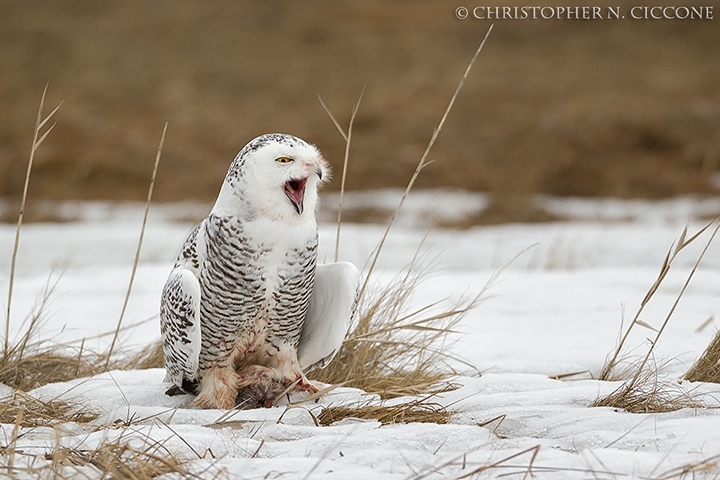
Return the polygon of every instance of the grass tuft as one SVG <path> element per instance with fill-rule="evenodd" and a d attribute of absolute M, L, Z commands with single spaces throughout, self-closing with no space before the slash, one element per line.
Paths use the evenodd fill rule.
<path fill-rule="evenodd" d="M 0 355 L 0 383 L 16 390 L 26 392 L 48 384 L 65 382 L 79 378 L 89 377 L 106 371 L 106 366 L 119 370 L 160 368 L 164 366 L 161 344 L 156 342 L 133 354 L 118 354 L 109 359 L 109 352 L 97 353 L 84 348 L 84 340 L 77 348 L 70 345 L 58 345 L 36 339 L 42 322 L 43 310 L 52 292 L 52 288 L 46 289 L 38 307 L 33 312 L 30 320 L 21 337 L 10 345 L 9 349 Z"/>
<path fill-rule="evenodd" d="M 86 407 L 79 408 L 78 406 L 59 400 L 44 401 L 17 390 L 13 396 L 0 400 L 0 424 L 16 424 L 22 427 L 49 427 L 68 422 L 72 422 L 80 424 L 87 424 L 98 418 L 99 414 Z"/>
<path fill-rule="evenodd" d="M 150 446 L 144 449 L 137 449 L 125 442 L 107 442 L 95 449 L 90 450 L 60 447 L 45 455 L 45 459 L 52 461 L 51 466 L 58 466 L 69 467 L 79 473 L 82 467 L 93 466 L 103 473 L 103 478 L 111 478 L 115 480 L 147 480 L 156 478 L 166 474 L 174 473 L 186 478 L 190 477 L 189 472 L 183 467 L 183 463 L 168 452 L 159 445 Z"/>
<path fill-rule="evenodd" d="M 716 226 L 698 258 L 660 328 L 656 329 L 639 318 L 641 314 L 667 276 L 673 263 L 680 252 L 693 242 L 718 220 L 716 219 L 709 223 L 689 238 L 687 238 L 687 226 L 685 227 L 677 241 L 671 246 L 662 264 L 658 276 L 647 292 L 629 326 L 619 340 L 615 349 L 607 359 L 599 375 L 599 380 L 612 380 L 616 370 L 622 358 L 623 348 L 628 337 L 636 325 L 655 331 L 656 335 L 643 361 L 637 371 L 639 375 L 644 363 L 648 361 L 655 347 L 699 265 L 707 250 L 714 239 L 720 227 L 720 223 Z"/>
<path fill-rule="evenodd" d="M 605 362 L 599 380 L 608 380 L 613 375 L 617 375 L 619 362 L 623 357 L 621 352 L 631 330 L 637 325 L 654 330 L 656 334 L 643 358 L 635 365 L 631 365 L 623 370 L 629 378 L 617 389 L 606 397 L 597 399 L 591 406 L 606 406 L 620 408 L 632 413 L 655 413 L 672 411 L 684 408 L 699 408 L 705 406 L 696 396 L 678 389 L 673 383 L 659 380 L 657 367 L 651 360 L 654 350 L 709 247 L 720 229 L 720 223 L 717 218 L 688 239 L 686 226 L 679 238 L 671 247 L 662 264 L 660 273 L 642 301 L 636 314 L 612 354 Z M 665 278 L 678 254 L 686 247 L 694 241 L 715 223 L 716 224 L 666 316 L 658 329 L 640 320 L 640 314 L 653 297 Z"/>
<path fill-rule="evenodd" d="M 635 381 L 624 383 L 609 395 L 598 399 L 592 403 L 590 407 L 609 407 L 622 409 L 630 413 L 662 413 L 674 411 L 686 408 L 702 408 L 707 406 L 697 395 L 683 390 L 674 382 L 659 379 L 658 369 L 655 364 L 648 364 L 640 370 L 640 374 Z"/>
<path fill-rule="evenodd" d="M 89 376 L 99 373 L 97 362 L 88 356 L 81 358 L 71 356 L 61 352 L 59 347 L 57 353 L 51 350 L 39 351 L 37 353 L 18 358 L 8 357 L 0 358 L 0 382 L 13 388 L 24 391 L 28 391 L 50 383 L 58 383 Z"/>
<path fill-rule="evenodd" d="M 8 347 L 4 349 L 0 357 L 0 383 L 22 391 L 28 391 L 49 383 L 62 382 L 96 373 L 95 364 L 98 356 L 83 351 L 84 342 L 76 352 L 69 347 L 63 347 L 36 339 L 38 331 L 43 322 L 44 311 L 59 279 L 53 282 L 49 279 L 40 295 L 21 336 L 16 340 L 8 343 Z"/>
<path fill-rule="evenodd" d="M 424 399 L 417 399 L 412 401 L 391 406 L 383 405 L 367 405 L 355 407 L 341 406 L 327 406 L 317 418 L 320 425 L 327 426 L 344 419 L 377 420 L 383 425 L 399 423 L 426 423 L 447 424 L 453 414 L 440 404 L 428 402 Z"/>
<path fill-rule="evenodd" d="M 698 359 L 684 376 L 684 379 L 693 382 L 701 382 L 720 383 L 720 332 L 718 330 L 709 344 Z"/>
<path fill-rule="evenodd" d="M 455 373 L 446 361 L 451 359 L 448 349 L 448 335 L 453 332 L 453 328 L 480 300 L 480 295 L 470 299 L 462 300 L 452 308 L 435 313 L 430 312 L 439 302 L 429 304 L 422 308 L 408 313 L 411 297 L 427 272 L 422 269 L 411 269 L 393 280 L 388 286 L 369 291 L 360 299 L 355 327 L 345 340 L 338 354 L 325 369 L 312 371 L 307 375 L 310 379 L 357 388 L 389 398 L 407 395 L 416 395 L 427 392 Z"/>
<path fill-rule="evenodd" d="M 126 370 L 160 368 L 165 368 L 164 355 L 161 342 L 158 341 L 148 345 L 138 352 L 119 362 L 118 368 Z"/>

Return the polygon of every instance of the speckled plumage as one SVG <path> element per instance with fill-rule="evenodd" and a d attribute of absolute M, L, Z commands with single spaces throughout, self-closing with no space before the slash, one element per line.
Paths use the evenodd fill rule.
<path fill-rule="evenodd" d="M 318 236 L 314 214 L 318 186 L 328 175 L 328 167 L 315 147 L 291 135 L 270 134 L 256 138 L 243 148 L 230 166 L 216 203 L 209 215 L 188 235 L 165 286 L 161 301 L 161 326 L 168 381 L 175 383 L 175 389 L 197 394 L 196 403 L 205 408 L 230 408 L 251 396 L 250 406 L 267 405 L 277 395 L 293 384 L 295 389 L 316 390 L 305 378 L 297 357 L 298 346 L 314 285 Z M 326 356 L 329 346 L 323 345 L 313 358 Z M 340 315 L 341 321 L 349 323 L 351 312 Z M 348 277 L 352 286 L 354 272 Z M 326 317 L 327 311 L 316 315 Z"/>

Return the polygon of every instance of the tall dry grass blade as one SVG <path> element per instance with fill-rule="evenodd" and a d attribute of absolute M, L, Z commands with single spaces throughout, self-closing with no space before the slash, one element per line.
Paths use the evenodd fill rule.
<path fill-rule="evenodd" d="M 347 167 L 348 165 L 349 151 L 351 140 L 353 123 L 364 93 L 365 88 L 364 86 L 357 101 L 352 111 L 347 134 L 341 127 L 335 117 L 318 94 L 318 99 L 327 114 L 346 143 L 344 158 L 339 201 L 337 227 L 336 241 L 334 261 L 338 262 L 340 232 L 342 221 L 342 211 L 345 188 Z"/>
<path fill-rule="evenodd" d="M 643 368 L 644 368 L 652 354 L 661 336 L 675 311 L 680 300 L 684 294 L 708 249 L 720 229 L 720 221 L 716 220 L 713 222 L 718 222 L 710 237 L 704 246 L 694 265 L 685 281 L 672 306 L 664 320 L 649 348 L 647 353 L 641 362 L 636 373 L 630 383 L 632 385 L 639 377 Z M 683 249 L 689 242 L 687 243 L 678 243 Z M 698 235 L 694 235 L 690 241 L 694 240 Z"/>
<path fill-rule="evenodd" d="M 385 230 L 377 247 L 375 248 L 366 278 L 359 292 L 358 297 L 362 298 L 383 246 L 389 233 L 393 226 L 406 198 L 413 186 L 422 169 L 429 163 L 427 159 L 428 155 L 444 125 L 445 122 L 472 68 L 493 28 L 493 24 L 491 24 L 478 48 L 473 56 L 464 73 L 438 125 L 434 130 L 430 140 L 403 194 L 398 205 L 393 214 Z"/>
<path fill-rule="evenodd" d="M 33 151 L 36 151 L 44 141 L 46 138 L 54 128 L 58 122 L 54 122 L 43 134 L 37 141 L 33 146 Z M 61 103 L 54 111 L 54 112 L 58 110 L 62 103 L 61 101 Z"/>
<path fill-rule="evenodd" d="M 20 238 L 20 233 L 23 221 L 30 179 L 36 151 L 53 128 L 54 124 L 39 138 L 40 131 L 45 124 L 58 110 L 63 102 L 61 102 L 47 117 L 43 119 L 43 112 L 46 95 L 49 84 L 46 84 L 42 95 L 35 126 L 31 151 L 29 158 L 26 174 L 16 230 L 12 256 L 8 292 L 8 299 L 6 309 L 5 336 L 4 341 L 4 355 L 8 355 L 9 351 L 9 337 L 12 297 L 13 293 L 17 254 Z"/>
<path fill-rule="evenodd" d="M 648 363 L 653 356 L 654 350 L 708 249 L 720 229 L 720 219 L 716 219 L 704 227 L 699 233 L 705 232 L 712 224 L 718 223 L 703 248 L 667 314 L 650 345 L 646 354 L 637 365 L 632 366 L 633 371 L 630 378 L 608 396 L 598 399 L 590 406 L 608 406 L 616 408 L 621 408 L 633 413 L 664 412 L 676 410 L 682 408 L 696 408 L 704 406 L 697 396 L 686 392 L 678 391 L 674 384 L 658 380 L 658 367 L 648 368 Z M 653 292 L 657 290 L 657 286 L 662 280 L 679 252 L 693 241 L 698 238 L 698 234 L 693 235 L 689 240 L 685 240 L 687 230 L 684 230 L 676 244 L 671 249 L 672 254 L 666 257 L 660 275 L 651 289 Z M 616 350 L 611 363 L 606 363 L 603 368 L 603 372 L 611 373 L 617 365 L 615 361 L 619 355 L 619 350 Z M 629 328 L 638 323 L 634 319 Z M 646 297 L 645 304 L 650 299 Z"/>
<path fill-rule="evenodd" d="M 706 225 L 687 240 L 685 240 L 687 233 L 687 225 L 683 230 L 678 240 L 672 244 L 663 261 L 658 276 L 642 300 L 638 309 L 632 320 L 623 334 L 610 357 L 605 362 L 598 378 L 603 381 L 607 381 L 612 379 L 613 372 L 615 371 L 620 360 L 620 355 L 629 336 L 635 326 L 639 325 L 661 333 L 662 329 L 659 330 L 640 320 L 640 316 L 666 277 L 672 265 L 678 254 L 695 240 L 711 226 L 716 221 L 712 221 Z M 695 269 L 704 255 L 710 244 L 707 244 L 681 292 L 681 297 L 694 273 Z M 680 297 L 679 296 L 669 315 L 671 316 Z M 711 242 L 717 232 L 717 228 L 712 235 Z M 667 316 L 666 321 L 670 319 Z"/>
<path fill-rule="evenodd" d="M 684 248 L 691 243 L 711 226 L 713 222 L 710 222 L 701 229 L 690 238 L 685 241 L 681 242 L 681 245 L 679 249 L 680 250 Z M 687 226 L 686 225 L 685 230 L 687 230 Z"/>
<path fill-rule="evenodd" d="M 121 327 L 132 289 L 134 279 L 139 261 L 139 258 L 142 245 L 151 201 L 158 168 L 165 139 L 168 123 L 166 122 L 163 131 L 155 160 L 154 167 L 148 193 L 141 230 L 130 279 L 122 308 L 115 332 L 113 336 L 109 350 L 107 354 L 107 358 L 105 368 L 107 370 Z"/>
<path fill-rule="evenodd" d="M 342 221 L 343 204 L 349 155 L 350 145 L 351 145 L 353 124 L 364 93 L 365 88 L 364 86 L 357 101 L 353 108 L 347 132 L 342 174 L 338 207 L 337 229 L 335 247 L 334 261 L 338 263 L 340 238 Z"/>
<path fill-rule="evenodd" d="M 326 113 L 330 118 L 333 123 L 340 134 L 347 143 L 348 140 L 347 134 L 343 130 L 339 123 L 329 109 L 325 104 L 319 94 L 318 99 Z"/>
<path fill-rule="evenodd" d="M 709 325 L 714 322 L 714 315 L 710 315 L 706 320 L 695 329 L 695 333 L 699 333 L 701 332 Z"/>

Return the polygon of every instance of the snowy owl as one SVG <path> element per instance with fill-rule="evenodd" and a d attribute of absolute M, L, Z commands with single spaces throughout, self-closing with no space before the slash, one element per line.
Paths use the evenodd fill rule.
<path fill-rule="evenodd" d="M 315 211 L 318 187 L 329 177 L 329 167 L 315 146 L 293 136 L 284 134 L 265 134 L 249 142 L 232 162 L 211 212 L 186 238 L 162 293 L 160 315 L 163 347 L 168 381 L 174 383 L 167 394 L 196 393 L 195 404 L 204 408 L 252 408 L 271 405 L 277 396 L 290 391 L 318 391 L 305 377 L 304 371 L 327 364 L 338 350 L 348 330 L 353 313 L 359 273 L 354 265 L 344 262 L 316 266 L 318 239 Z"/>

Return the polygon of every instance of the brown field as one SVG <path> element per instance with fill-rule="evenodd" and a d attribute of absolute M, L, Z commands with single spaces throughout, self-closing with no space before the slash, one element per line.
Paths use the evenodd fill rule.
<path fill-rule="evenodd" d="M 366 90 L 355 124 L 348 181 L 351 190 L 406 184 L 489 21 L 456 19 L 454 10 L 462 2 L 420 1 L 199 2 L 178 0 L 104 2 L 4 0 L 0 10 L 0 197 L 20 198 L 41 89 L 49 82 L 48 108 L 66 100 L 57 115 L 58 125 L 38 152 L 30 189 L 30 199 L 144 199 L 164 122 L 170 122 L 154 197 L 159 201 L 191 199 L 212 201 L 232 157 L 251 137 L 273 131 L 292 133 L 318 145 L 339 174 L 345 144 L 318 102 L 318 94 L 344 125 L 363 86 Z M 417 187 L 449 186 L 494 193 L 497 202 L 483 221 L 532 220 L 527 199 L 536 194 L 661 198 L 690 193 L 716 194 L 711 180 L 720 167 L 720 29 L 716 20 L 508 20 L 498 21 L 430 156 L 436 160 L 419 178 Z M 598 1 L 593 5 L 621 7 L 625 15 L 636 1 Z M 541 5 L 532 1 L 497 0 L 493 5 Z M 570 5 L 576 2 L 558 0 L 541 4 Z M 338 173 L 328 189 L 340 188 Z M 681 5 L 712 4 L 688 0 Z"/>

